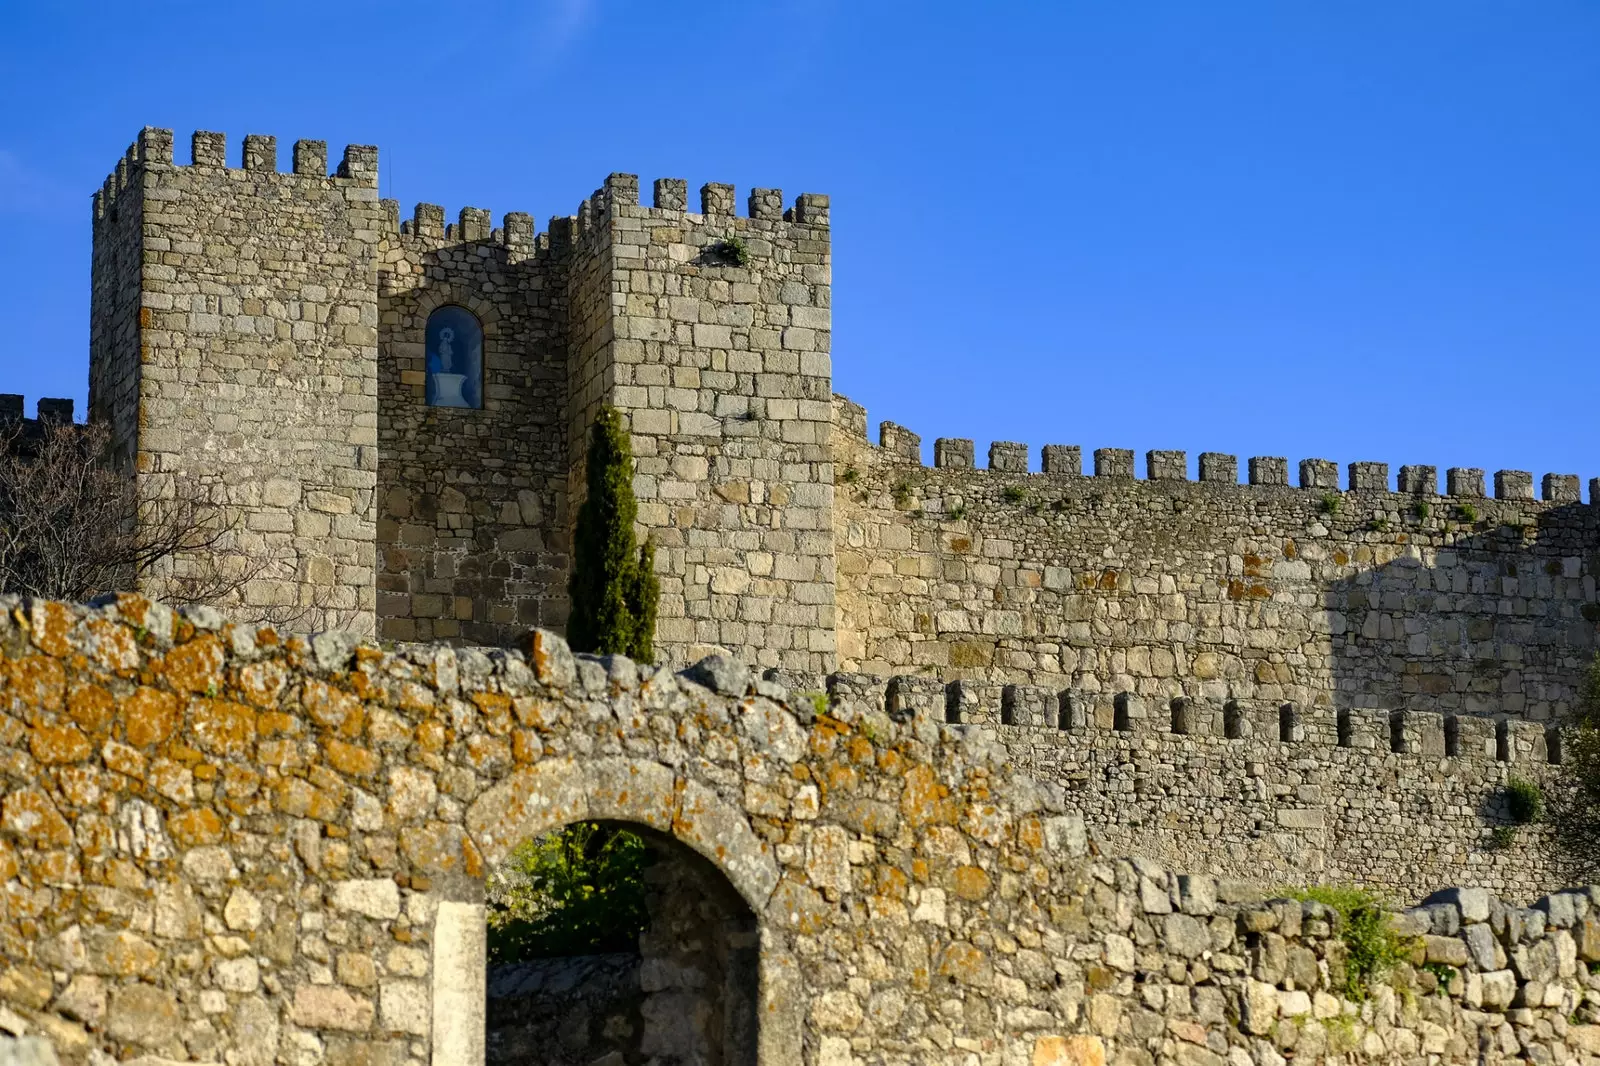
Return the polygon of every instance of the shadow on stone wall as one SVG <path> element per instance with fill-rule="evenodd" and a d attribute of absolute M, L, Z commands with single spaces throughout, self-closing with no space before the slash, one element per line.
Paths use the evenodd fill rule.
<path fill-rule="evenodd" d="M 1475 520 L 1476 511 L 1489 509 L 1478 501 L 1426 497 L 1429 514 L 1471 529 L 1448 548 L 1404 546 L 1400 556 L 1327 587 L 1324 599 L 1329 624 L 1335 707 L 1341 710 L 1409 710 L 1486 716 L 1509 715 L 1545 722 L 1560 719 L 1570 706 L 1597 647 L 1596 573 L 1600 573 L 1600 527 L 1594 506 L 1572 503 L 1545 509 L 1530 526 L 1504 524 L 1494 517 Z M 1416 519 L 1416 511 L 1398 521 L 1373 518 L 1370 532 L 1388 546 L 1405 536 L 1404 525 Z"/>

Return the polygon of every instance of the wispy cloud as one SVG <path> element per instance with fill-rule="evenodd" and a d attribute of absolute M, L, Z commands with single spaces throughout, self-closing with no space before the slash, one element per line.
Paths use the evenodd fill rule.
<path fill-rule="evenodd" d="M 0 148 L 0 215 L 53 215 L 70 210 L 73 198 L 64 186 L 29 166 L 14 152 Z"/>

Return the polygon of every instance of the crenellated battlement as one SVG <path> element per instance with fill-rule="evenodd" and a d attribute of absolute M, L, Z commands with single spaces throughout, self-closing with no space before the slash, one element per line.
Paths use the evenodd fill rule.
<path fill-rule="evenodd" d="M 1290 702 L 1211 700 L 1184 695 L 1160 700 L 1125 691 L 1109 692 L 963 679 L 946 682 L 926 675 L 883 676 L 840 672 L 817 678 L 775 669 L 763 676 L 793 692 L 825 696 L 830 708 L 850 720 L 870 711 L 902 719 L 917 714 L 950 724 L 991 727 L 1004 742 L 1030 743 L 1042 736 L 1054 736 L 1065 745 L 1102 738 L 1173 745 L 1175 751 L 1200 738 L 1240 743 L 1240 752 L 1269 746 L 1287 755 L 1322 748 L 1346 749 L 1379 757 L 1396 756 L 1470 764 L 1541 767 L 1561 764 L 1561 726 L 1511 717 L 1437 713 L 1405 709 L 1379 710 L 1309 708 Z"/>
<path fill-rule="evenodd" d="M 1444 496 L 1467 500 L 1491 498 L 1483 468 L 1448 467 L 1444 492 L 1440 491 L 1437 466 L 1403 464 L 1393 477 L 1388 462 L 1349 461 L 1341 483 L 1339 464 L 1329 459 L 1309 458 L 1298 461 L 1296 483 L 1291 487 L 1289 459 L 1276 456 L 1248 457 L 1245 485 L 1266 488 L 1296 488 L 1324 493 L 1385 494 L 1420 498 Z M 1191 478 L 1186 450 L 1149 450 L 1144 455 L 1145 477 L 1138 477 L 1133 449 L 1099 448 L 1092 453 L 1092 471 L 1085 475 L 1080 445 L 1046 444 L 1040 449 L 1040 474 L 1057 477 L 1150 482 L 1164 484 L 1240 485 L 1238 456 L 1208 451 L 1198 456 L 1198 480 Z M 921 436 L 894 422 L 880 422 L 877 445 L 869 444 L 865 409 L 842 396 L 835 396 L 835 422 L 842 431 L 875 448 L 880 457 L 893 463 L 922 466 Z M 1008 475 L 1029 474 L 1029 447 L 1023 443 L 997 440 L 989 445 L 986 470 Z M 934 470 L 976 470 L 974 440 L 962 438 L 937 438 L 934 443 Z M 1512 502 L 1535 501 L 1535 475 L 1529 471 L 1499 470 L 1492 475 L 1493 499 Z M 1583 503 L 1578 474 L 1545 473 L 1537 481 L 1537 500 L 1553 504 Z M 1600 479 L 1589 479 L 1589 504 L 1600 501 Z"/>
<path fill-rule="evenodd" d="M 256 181 L 269 177 L 288 180 L 297 178 L 345 183 L 357 187 L 376 188 L 378 183 L 378 148 L 368 145 L 346 145 L 341 160 L 330 174 L 326 141 L 302 139 L 293 143 L 288 171 L 279 171 L 278 142 L 276 136 L 252 134 L 243 137 L 236 166 L 229 167 L 226 133 L 198 130 L 191 135 L 189 163 L 176 163 L 173 130 L 146 126 L 125 153 L 93 199 L 93 218 L 98 222 L 114 211 L 122 193 L 140 170 L 177 168 L 245 175 Z"/>

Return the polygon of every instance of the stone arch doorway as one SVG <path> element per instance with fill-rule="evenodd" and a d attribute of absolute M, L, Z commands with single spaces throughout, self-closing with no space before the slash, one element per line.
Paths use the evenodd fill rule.
<path fill-rule="evenodd" d="M 628 821 L 581 822 L 551 832 L 536 855 L 567 854 L 576 828 L 578 841 L 627 841 L 642 846 L 638 879 L 644 906 L 643 927 L 630 944 L 605 944 L 606 950 L 543 945 L 533 952 L 518 952 L 500 941 L 505 958 L 490 952 L 486 970 L 485 1059 L 486 1066 L 689 1066 L 756 1066 L 758 1037 L 759 931 L 756 915 L 715 865 L 668 834 Z"/>
<path fill-rule="evenodd" d="M 798 1066 L 805 1010 L 798 993 L 798 970 L 784 935 L 767 914 L 780 875 L 770 844 L 757 836 L 740 807 L 690 775 L 649 760 L 605 756 L 591 759 L 550 758 L 514 772 L 476 798 L 466 811 L 466 830 L 485 870 L 498 868 L 520 843 L 576 822 L 622 823 L 648 840 L 654 854 L 662 857 L 652 889 L 663 917 L 641 936 L 640 991 L 646 999 L 659 991 L 651 1010 L 684 1004 L 670 995 L 683 991 L 665 964 L 680 950 L 707 963 L 701 975 L 738 991 L 703 1000 L 699 1016 L 717 1024 L 726 1058 L 715 1060 L 656 1055 L 652 1066 L 718 1061 L 729 1066 Z M 432 1062 L 438 1066 L 474 1066 L 486 1062 L 486 915 L 483 874 L 435 880 L 432 979 Z M 604 1066 L 631 1066 L 625 1056 Z M 643 966 L 645 951 L 661 965 Z M 707 941 L 691 944 L 696 927 Z M 681 905 L 692 896 L 696 905 L 692 912 Z M 675 976 L 694 981 L 687 970 Z"/>

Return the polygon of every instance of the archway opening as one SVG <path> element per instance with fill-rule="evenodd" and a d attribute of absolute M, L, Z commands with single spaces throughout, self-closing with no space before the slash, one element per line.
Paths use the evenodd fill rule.
<path fill-rule="evenodd" d="M 666 834 L 636 824 L 603 821 L 573 823 L 519 846 L 490 878 L 486 1018 L 486 1062 L 492 1066 L 639 1066 L 649 1063 L 702 1063 L 706 1066 L 751 1066 L 756 1062 L 759 944 L 756 917 L 724 875 L 699 854 Z"/>

